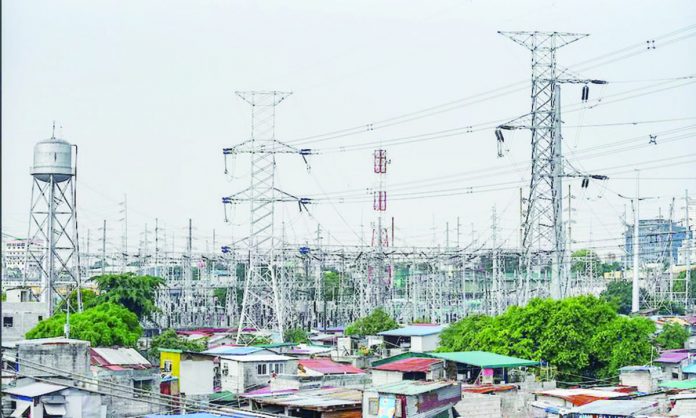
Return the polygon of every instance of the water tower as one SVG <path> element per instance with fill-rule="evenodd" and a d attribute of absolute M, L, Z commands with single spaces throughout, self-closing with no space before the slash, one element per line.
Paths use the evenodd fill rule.
<path fill-rule="evenodd" d="M 56 295 L 67 296 L 67 289 L 77 288 L 78 307 L 81 311 L 79 254 L 78 241 L 76 201 L 76 174 L 77 146 L 55 137 L 55 123 L 52 137 L 37 143 L 34 148 L 33 165 L 31 169 L 33 180 L 27 248 L 24 277 L 26 281 L 30 264 L 36 266 L 41 284 L 40 300 L 47 304 L 49 315 L 53 312 Z M 58 292 L 59 287 L 65 291 Z"/>

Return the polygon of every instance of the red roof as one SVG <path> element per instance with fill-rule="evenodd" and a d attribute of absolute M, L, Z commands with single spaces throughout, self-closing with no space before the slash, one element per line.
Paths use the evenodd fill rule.
<path fill-rule="evenodd" d="M 431 366 L 437 363 L 442 363 L 443 361 L 439 359 L 425 358 L 417 358 L 408 358 L 381 365 L 373 368 L 375 370 L 391 371 L 410 372 L 426 372 L 430 370 Z"/>
<path fill-rule="evenodd" d="M 299 366 L 306 369 L 310 369 L 317 372 L 325 374 L 353 374 L 364 373 L 364 371 L 351 365 L 342 364 L 326 359 L 299 359 Z"/>

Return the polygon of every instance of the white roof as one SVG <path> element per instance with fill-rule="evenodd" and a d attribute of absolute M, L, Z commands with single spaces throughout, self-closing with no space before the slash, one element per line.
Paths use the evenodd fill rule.
<path fill-rule="evenodd" d="M 248 355 L 234 356 L 221 356 L 219 358 L 233 361 L 244 362 L 257 362 L 280 361 L 295 360 L 295 358 L 287 356 L 271 354 L 261 354 L 257 355 L 253 354 Z"/>
<path fill-rule="evenodd" d="M 626 393 L 617 392 L 613 391 L 599 390 L 578 388 L 570 389 L 561 389 L 556 389 L 544 390 L 536 392 L 538 394 L 557 397 L 564 397 L 576 395 L 585 395 L 592 396 L 600 398 L 612 398 L 617 397 L 626 396 Z"/>
<path fill-rule="evenodd" d="M 64 386 L 40 382 L 36 382 L 23 386 L 10 388 L 6 388 L 1 391 L 13 395 L 29 397 L 34 397 L 43 395 L 59 391 L 68 388 Z"/>
<path fill-rule="evenodd" d="M 139 352 L 132 348 L 118 347 L 120 348 L 106 348 L 100 347 L 91 349 L 111 365 L 144 365 L 151 366 L 150 362 L 142 356 Z"/>

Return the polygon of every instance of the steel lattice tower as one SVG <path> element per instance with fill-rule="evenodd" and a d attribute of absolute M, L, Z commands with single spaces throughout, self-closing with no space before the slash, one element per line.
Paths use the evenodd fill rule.
<path fill-rule="evenodd" d="M 529 129 L 532 135 L 531 174 L 528 197 L 526 201 L 526 209 L 523 214 L 522 235 L 522 246 L 526 271 L 526 281 L 520 302 L 525 303 L 529 298 L 530 288 L 529 284 L 532 266 L 539 270 L 551 261 L 551 276 L 550 295 L 555 298 L 562 298 L 563 266 L 566 258 L 565 241 L 562 214 L 562 194 L 563 160 L 561 149 L 560 83 L 590 83 L 595 81 L 562 78 L 564 71 L 559 71 L 556 64 L 556 50 L 589 35 L 585 34 L 554 32 L 498 32 L 532 51 L 532 89 L 531 94 L 532 104 L 530 113 L 498 127 L 501 129 Z M 502 133 L 497 140 L 502 141 Z"/>
<path fill-rule="evenodd" d="M 275 139 L 275 107 L 291 94 L 290 92 L 266 91 L 235 92 L 241 98 L 252 106 L 251 138 L 234 147 L 222 150 L 225 155 L 246 153 L 250 155 L 251 163 L 250 187 L 222 199 L 225 204 L 248 202 L 250 210 L 249 227 L 249 234 L 246 239 L 248 254 L 248 266 L 245 277 L 242 307 L 239 318 L 237 337 L 238 342 L 244 327 L 264 328 L 278 331 L 282 337 L 288 316 L 286 311 L 288 298 L 279 284 L 283 282 L 279 275 L 283 274 L 283 267 L 279 266 L 276 259 L 282 246 L 278 244 L 275 234 L 275 203 L 286 201 L 298 202 L 301 207 L 309 203 L 308 199 L 295 197 L 276 188 L 275 184 L 276 154 L 293 154 L 308 155 L 311 151 L 306 149 L 299 150 Z"/>

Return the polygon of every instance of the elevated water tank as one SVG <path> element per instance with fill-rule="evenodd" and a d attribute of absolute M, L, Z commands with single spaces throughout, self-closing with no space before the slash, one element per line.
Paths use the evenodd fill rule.
<path fill-rule="evenodd" d="M 37 143 L 34 148 L 34 162 L 31 170 L 31 174 L 40 181 L 49 182 L 52 175 L 55 182 L 62 182 L 68 180 L 73 174 L 71 144 L 64 140 L 56 138 L 50 138 Z"/>

